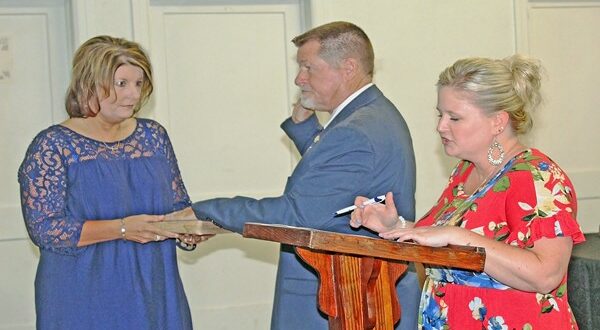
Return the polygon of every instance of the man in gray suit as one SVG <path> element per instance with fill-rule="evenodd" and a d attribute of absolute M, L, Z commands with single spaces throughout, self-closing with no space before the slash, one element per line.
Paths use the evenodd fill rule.
<path fill-rule="evenodd" d="M 209 219 L 227 229 L 242 233 L 245 221 L 287 225 L 371 236 L 376 235 L 363 229 L 357 231 L 350 228 L 347 217 L 334 217 L 334 211 L 353 204 L 356 196 L 377 196 L 392 191 L 400 215 L 414 220 L 415 164 L 411 138 L 406 123 L 396 108 L 372 82 L 374 61 L 373 49 L 368 36 L 358 27 L 348 22 L 333 22 L 313 29 L 291 40 L 298 47 L 297 56 L 299 71 L 294 83 L 301 89 L 300 101 L 294 107 L 292 115 L 280 125 L 301 153 L 302 158 L 288 180 L 283 194 L 277 197 L 258 199 L 245 197 L 219 198 L 193 203 L 192 208 L 197 219 Z M 318 311 L 317 302 L 318 279 L 313 270 L 294 254 L 291 246 L 281 245 L 271 329 L 328 329 L 326 316 Z M 398 293 L 402 309 L 402 317 L 398 329 L 415 330 L 420 290 L 414 271 L 406 273 L 398 284 Z M 327 124 L 321 127 L 313 111 L 323 111 L 332 114 Z"/>

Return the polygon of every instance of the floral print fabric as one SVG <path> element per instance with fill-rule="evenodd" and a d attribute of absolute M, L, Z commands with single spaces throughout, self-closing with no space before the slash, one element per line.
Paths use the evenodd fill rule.
<path fill-rule="evenodd" d="M 543 237 L 550 238 L 561 236 L 570 236 L 575 244 L 585 241 L 576 219 L 577 202 L 573 185 L 561 168 L 537 149 L 528 149 L 511 160 L 503 174 L 480 189 L 483 193 L 475 199 L 470 199 L 463 191 L 464 182 L 474 167 L 470 162 L 460 161 L 451 174 L 448 185 L 434 207 L 418 222 L 417 226 L 433 226 L 456 225 L 496 240 L 524 249 L 534 247 L 535 241 Z M 419 324 L 424 329 L 578 329 L 568 304 L 566 285 L 566 274 L 559 286 L 549 294 L 542 294 L 517 290 L 500 283 L 483 272 L 475 272 L 434 266 L 426 268 L 427 278 L 423 290 L 420 309 Z M 456 212 L 460 217 L 452 217 Z"/>

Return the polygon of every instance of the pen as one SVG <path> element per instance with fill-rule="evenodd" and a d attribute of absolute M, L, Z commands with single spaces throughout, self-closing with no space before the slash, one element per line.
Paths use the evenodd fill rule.
<path fill-rule="evenodd" d="M 370 199 L 362 203 L 363 207 L 364 206 L 382 202 L 386 199 L 385 195 L 381 195 Z M 356 209 L 356 205 L 353 205 L 336 211 L 334 215 L 337 216 L 350 212 Z"/>

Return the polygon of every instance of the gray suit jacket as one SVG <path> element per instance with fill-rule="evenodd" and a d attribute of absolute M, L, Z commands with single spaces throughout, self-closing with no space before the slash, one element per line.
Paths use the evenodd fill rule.
<path fill-rule="evenodd" d="M 398 111 L 376 86 L 371 86 L 346 106 L 324 131 L 314 115 L 300 124 L 294 124 L 290 117 L 280 125 L 294 143 L 303 156 L 288 180 L 283 194 L 279 197 L 256 199 L 246 197 L 220 198 L 194 203 L 192 208 L 199 219 L 211 219 L 225 228 L 239 232 L 243 230 L 244 223 L 249 221 L 273 224 L 281 224 L 329 231 L 376 236 L 366 229 L 354 230 L 348 224 L 348 216 L 334 218 L 334 211 L 353 204 L 355 197 L 360 195 L 372 197 L 392 191 L 399 214 L 408 219 L 415 219 L 415 164 L 411 138 L 407 125 Z M 291 246 L 281 245 L 271 328 L 276 329 L 327 329 L 327 318 L 317 310 L 317 297 L 318 280 L 313 270 L 294 254 Z M 414 273 L 410 273 L 399 281 L 399 296 L 402 307 L 401 329 L 415 329 L 419 297 L 418 285 Z"/>

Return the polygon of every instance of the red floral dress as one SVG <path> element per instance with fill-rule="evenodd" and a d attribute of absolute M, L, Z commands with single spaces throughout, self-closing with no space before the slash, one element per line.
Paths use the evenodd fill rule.
<path fill-rule="evenodd" d="M 558 165 L 536 149 L 529 149 L 516 156 L 486 185 L 470 196 L 463 193 L 464 182 L 474 167 L 472 163 L 464 161 L 458 163 L 449 179 L 449 183 L 435 206 L 418 222 L 417 226 L 433 226 L 456 225 L 493 239 L 524 249 L 533 247 L 536 241 L 543 237 L 570 236 L 575 244 L 582 243 L 585 239 L 575 218 L 577 206 L 575 191 L 570 180 Z M 423 291 L 420 308 L 419 326 L 426 329 L 578 329 L 568 303 L 566 274 L 558 288 L 547 294 L 520 291 L 504 285 L 483 272 L 476 272 L 433 266 L 428 266 L 426 272 L 428 276 Z"/>

